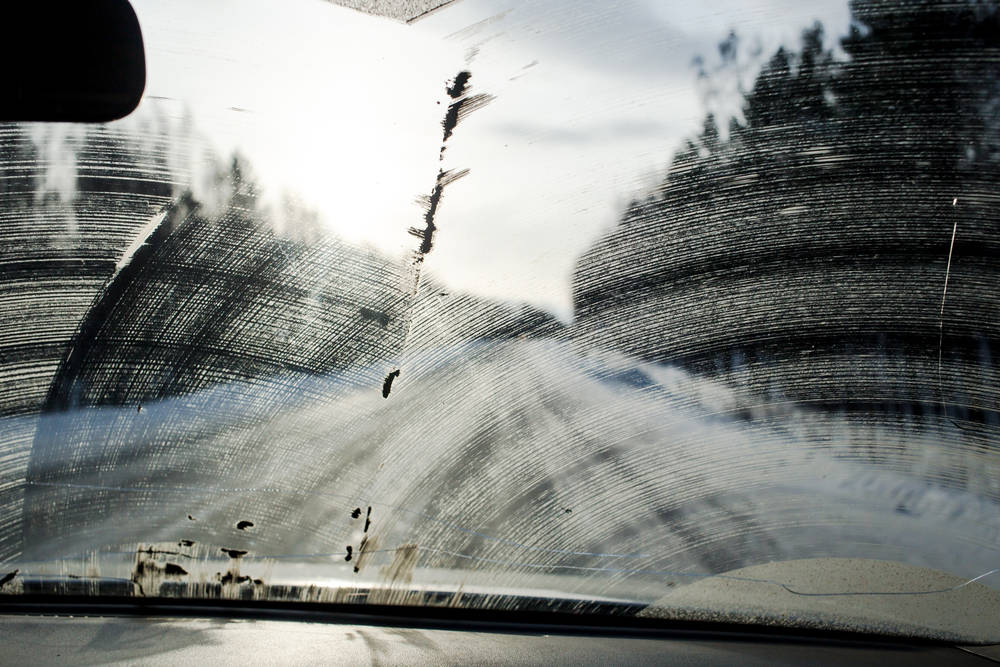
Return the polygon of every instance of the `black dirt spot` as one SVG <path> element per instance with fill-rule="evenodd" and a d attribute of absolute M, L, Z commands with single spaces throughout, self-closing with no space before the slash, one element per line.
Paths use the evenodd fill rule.
<path fill-rule="evenodd" d="M 15 570 L 4 575 L 2 579 L 0 579 L 0 589 L 15 578 L 19 574 L 19 569 L 15 569 Z"/>
<path fill-rule="evenodd" d="M 395 378 L 399 377 L 400 373 L 400 369 L 396 369 L 388 374 L 385 379 L 383 385 L 382 392 L 383 398 L 387 398 L 391 390 L 392 385 Z"/>

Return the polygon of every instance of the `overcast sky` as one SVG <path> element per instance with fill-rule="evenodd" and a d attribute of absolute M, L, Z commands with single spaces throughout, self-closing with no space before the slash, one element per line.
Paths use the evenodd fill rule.
<path fill-rule="evenodd" d="M 319 210 L 325 223 L 338 235 L 400 257 L 416 245 L 405 229 L 421 225 L 422 211 L 412 202 L 434 186 L 445 104 L 444 81 L 464 68 L 472 72 L 472 90 L 496 95 L 494 102 L 463 120 L 448 145 L 445 168 L 470 168 L 470 175 L 449 187 L 438 215 L 434 249 L 425 262 L 427 269 L 452 288 L 497 298 L 532 302 L 568 319 L 571 312 L 570 276 L 575 258 L 615 221 L 628 200 L 661 176 L 681 138 L 697 129 L 704 111 L 691 61 L 698 54 L 717 59 L 716 45 L 735 27 L 747 44 L 758 39 L 768 55 L 781 43 L 797 44 L 801 30 L 819 19 L 832 39 L 846 30 L 849 16 L 845 0 L 722 0 L 707 2 L 570 0 L 464 0 L 408 26 L 315 0 L 133 1 L 145 34 L 149 74 L 144 109 L 178 121 L 187 113 L 220 153 L 238 148 L 250 158 L 270 198 L 291 190 Z"/>

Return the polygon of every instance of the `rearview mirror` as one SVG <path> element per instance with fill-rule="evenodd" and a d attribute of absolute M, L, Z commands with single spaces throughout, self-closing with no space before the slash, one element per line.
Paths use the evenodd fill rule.
<path fill-rule="evenodd" d="M 123 117 L 136 108 L 144 90 L 146 73 L 142 35 L 137 17 L 127 0 L 88 0 L 84 2 L 68 0 L 40 3 L 29 0 L 21 0 L 0 10 L 0 102 L 0 121 L 45 121 L 104 122 Z"/>

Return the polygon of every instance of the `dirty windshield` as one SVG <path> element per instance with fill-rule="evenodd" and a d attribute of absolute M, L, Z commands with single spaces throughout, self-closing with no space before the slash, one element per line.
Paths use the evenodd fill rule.
<path fill-rule="evenodd" d="M 148 82 L 138 110 L 109 124 L 1 124 L 0 143 L 0 593 L 259 599 L 572 611 L 819 627 L 984 641 L 1000 641 L 1000 385 L 993 344 L 1000 339 L 1000 14 L 995 3 L 882 0 L 659 2 L 469 0 L 447 3 L 133 1 L 147 53 Z"/>

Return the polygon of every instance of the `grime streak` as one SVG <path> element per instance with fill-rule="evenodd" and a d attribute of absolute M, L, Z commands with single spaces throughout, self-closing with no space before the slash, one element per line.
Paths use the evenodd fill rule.
<path fill-rule="evenodd" d="M 405 350 L 411 332 L 413 309 L 420 286 L 421 266 L 426 256 L 433 248 L 434 235 L 437 230 L 436 216 L 446 187 L 468 174 L 469 169 L 449 170 L 439 167 L 435 182 L 430 194 L 420 199 L 425 209 L 423 227 L 411 227 L 407 232 L 420 239 L 420 244 L 414 254 L 412 269 L 411 303 L 408 315 L 407 331 L 401 348 Z M 450 82 L 446 82 L 445 91 L 451 101 L 448 106 L 442 124 L 442 141 L 439 153 L 439 162 L 443 162 L 447 144 L 461 120 L 474 111 L 488 105 L 495 97 L 487 94 L 470 95 L 468 91 L 472 73 L 463 69 Z M 383 386 L 383 397 L 387 399 L 394 376 L 390 373 Z M 398 367 L 393 372 L 397 377 L 399 373 Z"/>

